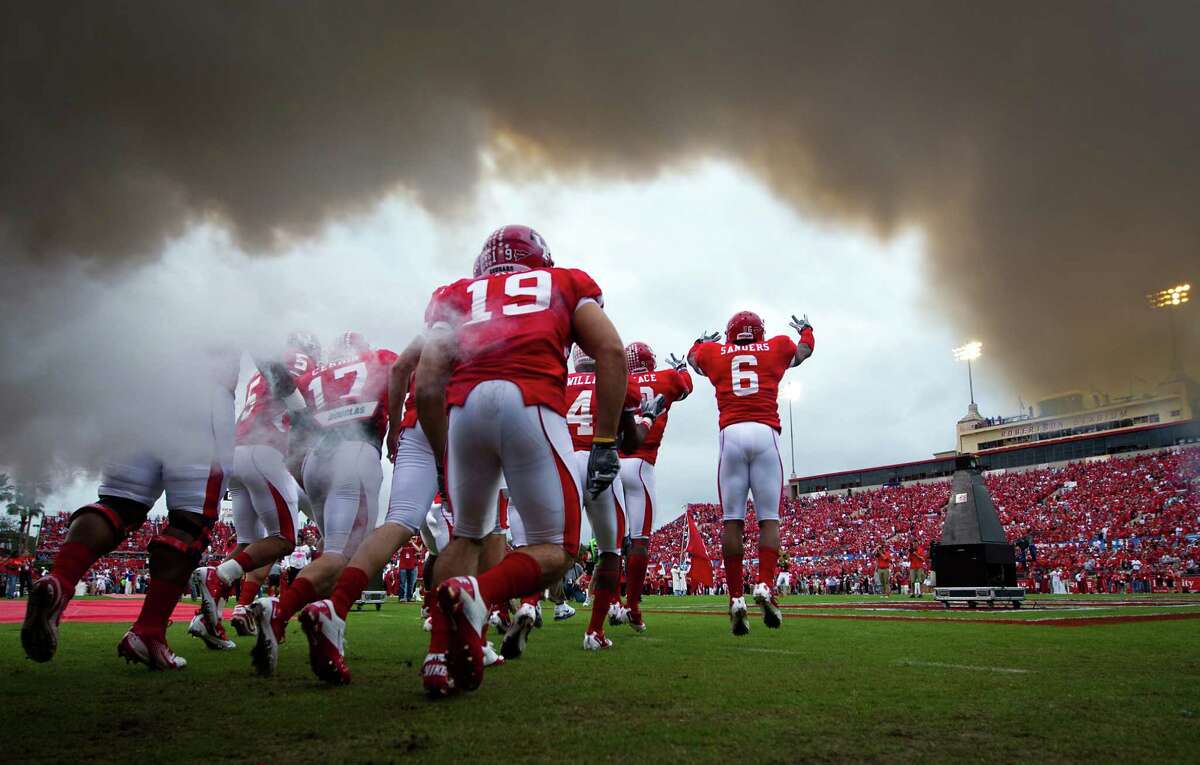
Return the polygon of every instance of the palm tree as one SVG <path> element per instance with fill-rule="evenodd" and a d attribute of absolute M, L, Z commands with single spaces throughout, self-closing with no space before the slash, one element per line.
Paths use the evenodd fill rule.
<path fill-rule="evenodd" d="M 25 554 L 27 547 L 32 553 L 35 543 L 29 538 L 33 520 L 44 514 L 44 505 L 37 500 L 33 492 L 23 487 L 12 484 L 7 474 L 0 474 L 0 502 L 5 503 L 7 513 L 11 516 L 15 516 L 18 521 L 18 535 L 15 552 L 19 555 Z"/>

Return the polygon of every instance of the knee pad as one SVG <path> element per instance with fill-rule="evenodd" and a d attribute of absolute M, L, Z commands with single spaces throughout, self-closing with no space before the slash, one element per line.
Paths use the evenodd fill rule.
<path fill-rule="evenodd" d="M 100 496 L 97 502 L 80 508 L 73 513 L 69 520 L 73 522 L 78 517 L 87 513 L 93 513 L 99 515 L 110 525 L 117 536 L 118 544 L 143 525 L 149 513 L 149 507 L 130 499 L 111 496 Z"/>
<path fill-rule="evenodd" d="M 214 520 L 197 513 L 178 511 L 168 511 L 168 524 L 164 531 L 152 539 L 147 546 L 148 552 L 159 546 L 177 551 L 198 563 L 203 552 L 209 544 L 209 533 Z M 182 533 L 187 539 L 168 533 L 173 530 Z"/>

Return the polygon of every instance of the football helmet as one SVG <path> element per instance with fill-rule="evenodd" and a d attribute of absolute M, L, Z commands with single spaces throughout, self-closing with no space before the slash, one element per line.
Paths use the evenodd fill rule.
<path fill-rule="evenodd" d="M 553 261 L 548 247 L 544 239 L 530 227 L 519 225 L 509 225 L 497 229 L 488 237 L 475 261 L 473 275 L 477 277 L 487 274 L 509 273 L 553 266 Z"/>
<path fill-rule="evenodd" d="M 575 345 L 572 352 L 571 357 L 572 364 L 575 372 L 594 372 L 596 368 L 595 360 L 586 354 L 580 346 Z"/>
<path fill-rule="evenodd" d="M 307 331 L 293 331 L 288 335 L 286 343 L 288 349 L 301 353 L 315 360 L 319 360 L 321 355 L 321 346 L 319 341 L 315 334 Z"/>
<path fill-rule="evenodd" d="M 652 350 L 647 344 L 640 342 L 634 342 L 625 347 L 625 351 L 628 369 L 629 373 L 650 372 L 655 369 L 656 359 Z"/>
<path fill-rule="evenodd" d="M 739 311 L 728 321 L 726 333 L 726 342 L 733 344 L 743 344 L 762 341 L 765 335 L 765 326 L 763 320 L 756 313 L 749 311 Z"/>
<path fill-rule="evenodd" d="M 335 345 L 334 352 L 335 357 L 342 358 L 369 352 L 371 350 L 369 345 L 362 334 L 355 331 L 347 331 L 340 335 Z"/>

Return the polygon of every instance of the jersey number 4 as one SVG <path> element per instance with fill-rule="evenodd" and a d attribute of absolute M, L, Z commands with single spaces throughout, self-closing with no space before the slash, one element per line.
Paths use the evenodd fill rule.
<path fill-rule="evenodd" d="M 577 427 L 577 433 L 582 436 L 593 435 L 591 404 L 593 393 L 593 389 L 583 389 L 568 409 L 566 418 L 569 426 Z"/>
<path fill-rule="evenodd" d="M 759 380 L 757 372 L 753 367 L 757 366 L 758 358 L 752 355 L 737 355 L 732 358 L 731 363 L 732 393 L 736 396 L 742 397 L 756 394 L 759 390 Z"/>
<path fill-rule="evenodd" d="M 501 314 L 505 316 L 516 316 L 545 310 L 550 306 L 552 276 L 549 272 L 542 270 L 512 274 L 503 281 L 505 300 L 501 308 Z M 470 317 L 463 325 L 468 325 L 487 321 L 493 318 L 493 312 L 487 309 L 488 292 L 492 283 L 491 279 L 481 279 L 471 283 L 467 288 L 472 297 Z M 532 302 L 510 302 L 518 298 L 532 298 Z"/>

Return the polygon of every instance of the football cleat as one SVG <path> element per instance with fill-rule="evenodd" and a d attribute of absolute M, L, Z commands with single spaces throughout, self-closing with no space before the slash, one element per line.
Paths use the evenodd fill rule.
<path fill-rule="evenodd" d="M 146 664 L 151 671 L 183 669 L 187 664 L 186 660 L 174 654 L 169 647 L 165 640 L 147 636 L 131 629 L 125 633 L 117 648 L 117 654 L 129 663 L 139 663 Z"/>
<path fill-rule="evenodd" d="M 196 613 L 193 617 L 187 630 L 188 634 L 202 640 L 210 650 L 230 650 L 236 648 L 236 644 L 227 638 L 223 631 L 219 633 L 210 632 L 206 621 L 201 613 Z"/>
<path fill-rule="evenodd" d="M 231 625 L 239 636 L 245 637 L 254 635 L 256 630 L 255 622 L 247 607 L 243 605 L 239 604 L 233 610 L 230 620 Z"/>
<path fill-rule="evenodd" d="M 438 587 L 436 607 L 440 609 L 450 627 L 449 646 L 445 656 L 446 667 L 456 688 L 468 691 L 475 690 L 481 684 L 483 675 L 483 642 L 482 634 L 488 613 L 487 604 L 479 597 L 477 580 L 470 576 L 458 576 L 445 581 Z"/>
<path fill-rule="evenodd" d="M 614 603 L 610 605 L 607 616 L 607 621 L 610 626 L 618 626 L 624 624 L 628 621 L 629 615 L 629 611 L 618 603 Z"/>
<path fill-rule="evenodd" d="M 484 643 L 483 652 L 484 659 L 483 663 L 485 668 L 493 666 L 503 665 L 506 661 L 504 657 L 496 652 L 491 641 Z"/>
<path fill-rule="evenodd" d="M 543 625 L 543 615 L 540 600 L 537 604 L 531 605 L 535 612 L 534 615 L 533 627 L 537 629 L 541 629 Z"/>
<path fill-rule="evenodd" d="M 501 653 L 506 659 L 517 659 L 522 655 L 525 649 L 529 634 L 534 626 L 536 614 L 541 610 L 528 603 L 522 603 L 516 614 L 515 619 L 506 633 L 502 642 Z"/>
<path fill-rule="evenodd" d="M 277 665 L 279 645 L 284 639 L 286 623 L 276 617 L 278 606 L 278 597 L 263 597 L 255 601 L 249 609 L 255 621 L 257 636 L 255 645 L 251 651 L 252 665 L 260 676 L 270 676 L 274 674 Z"/>
<path fill-rule="evenodd" d="M 302 610 L 299 616 L 299 622 L 308 640 L 311 669 L 318 678 L 328 683 L 339 685 L 349 684 L 351 678 L 351 674 L 345 663 L 344 650 L 345 621 L 337 615 L 331 600 L 326 599 L 311 603 Z"/>
<path fill-rule="evenodd" d="M 647 628 L 640 612 L 635 610 L 624 608 L 626 623 L 636 632 L 640 634 L 645 632 Z"/>
<path fill-rule="evenodd" d="M 599 651 L 611 648 L 613 644 L 611 640 L 605 637 L 602 633 L 588 632 L 583 639 L 583 649 L 590 651 Z"/>
<path fill-rule="evenodd" d="M 205 566 L 194 570 L 191 577 L 191 587 L 200 594 L 200 613 L 205 623 L 205 627 L 209 635 L 218 635 L 221 631 L 221 612 L 222 602 L 226 593 L 226 587 L 217 574 L 215 567 Z"/>
<path fill-rule="evenodd" d="M 576 614 L 576 610 L 568 604 L 564 602 L 555 606 L 554 617 L 554 621 L 563 621 L 571 618 Z"/>
<path fill-rule="evenodd" d="M 749 625 L 747 607 L 744 597 L 732 598 L 730 605 L 731 631 L 734 636 L 743 636 L 749 633 L 750 629 Z"/>
<path fill-rule="evenodd" d="M 424 632 L 432 632 L 432 617 L 424 617 L 422 627 Z"/>
<path fill-rule="evenodd" d="M 428 653 L 422 668 L 422 684 L 425 691 L 431 698 L 438 698 L 450 695 L 455 689 L 454 682 L 450 677 L 447 667 L 445 653 Z"/>
<path fill-rule="evenodd" d="M 782 613 L 777 601 L 767 584 L 759 582 L 753 589 L 753 599 L 763 612 L 763 621 L 766 627 L 773 629 L 780 628 L 782 621 Z"/>
<path fill-rule="evenodd" d="M 57 649 L 59 624 L 62 613 L 70 599 L 70 595 L 60 580 L 52 575 L 43 577 L 33 584 L 28 598 L 26 612 L 20 634 L 22 645 L 27 656 L 37 662 L 47 662 L 53 658 Z"/>

